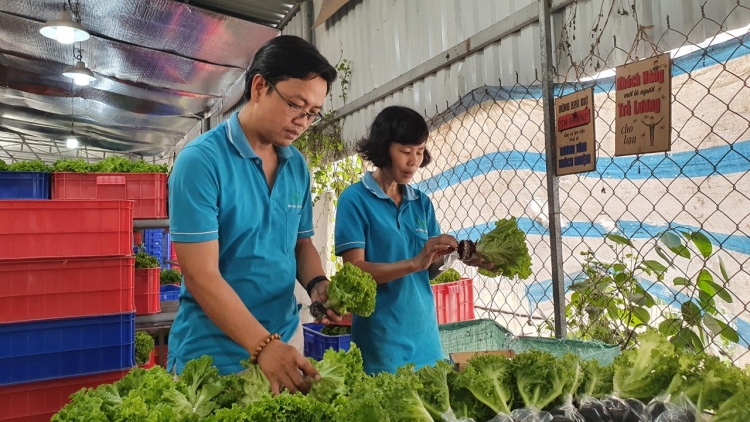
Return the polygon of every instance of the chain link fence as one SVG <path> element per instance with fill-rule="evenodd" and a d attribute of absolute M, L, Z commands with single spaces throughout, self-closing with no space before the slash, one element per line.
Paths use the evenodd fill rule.
<path fill-rule="evenodd" d="M 559 177 L 562 260 L 556 263 L 550 256 L 555 236 L 550 237 L 541 72 L 528 86 L 504 80 L 498 86 L 477 88 L 429 120 L 432 132 L 429 147 L 435 161 L 418 175 L 415 184 L 432 197 L 442 229 L 460 239 L 477 239 L 500 219 L 515 216 L 528 237 L 534 272 L 528 280 L 490 279 L 477 274 L 473 268 L 459 266 L 459 271 L 474 280 L 476 317 L 494 319 L 517 335 L 554 336 L 554 307 L 565 307 L 567 337 L 602 341 L 632 348 L 635 335 L 650 325 L 668 335 L 677 343 L 727 356 L 740 365 L 750 362 L 748 347 L 750 337 L 750 135 L 750 27 L 731 29 L 724 24 L 730 19 L 750 22 L 750 10 L 738 2 L 723 21 L 707 18 L 703 7 L 692 30 L 684 33 L 670 27 L 661 35 L 640 24 L 636 8 L 626 2 L 604 1 L 601 14 L 591 29 L 576 27 L 576 7 L 568 8 L 555 27 L 555 96 L 593 86 L 598 162 L 594 172 Z M 672 53 L 672 144 L 670 152 L 615 158 L 615 67 L 665 52 Z M 600 38 L 611 14 L 630 15 L 638 32 L 632 45 Z M 566 303 L 553 303 L 552 268 L 564 270 Z M 592 48 L 580 58 L 570 52 L 576 35 L 588 37 Z"/>

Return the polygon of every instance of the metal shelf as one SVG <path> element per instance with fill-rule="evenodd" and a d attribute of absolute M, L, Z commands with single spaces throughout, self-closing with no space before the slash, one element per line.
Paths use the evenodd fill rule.
<path fill-rule="evenodd" d="M 133 220 L 133 225 L 134 229 L 143 229 L 160 228 L 164 228 L 168 229 L 170 224 L 169 219 L 149 219 L 145 220 Z"/>

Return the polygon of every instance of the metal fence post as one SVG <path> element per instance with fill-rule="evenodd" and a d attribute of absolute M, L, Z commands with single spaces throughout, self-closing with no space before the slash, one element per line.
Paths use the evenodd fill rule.
<path fill-rule="evenodd" d="M 547 192 L 548 206 L 550 246 L 551 252 L 550 260 L 553 291 L 555 334 L 557 338 L 565 338 L 567 334 L 567 326 L 565 316 L 565 294 L 560 215 L 559 181 L 555 171 L 557 156 L 554 139 L 555 133 L 554 88 L 554 77 L 553 58 L 551 16 L 551 0 L 539 0 L 539 18 L 542 70 L 541 75 L 543 108 L 544 120 Z"/>

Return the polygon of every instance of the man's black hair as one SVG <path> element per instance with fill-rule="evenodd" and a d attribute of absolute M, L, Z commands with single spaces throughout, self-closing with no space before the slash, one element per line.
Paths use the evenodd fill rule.
<path fill-rule="evenodd" d="M 388 168 L 392 164 L 389 150 L 392 143 L 396 143 L 404 145 L 420 145 L 426 142 L 429 135 L 429 130 L 425 119 L 416 111 L 407 107 L 399 106 L 389 106 L 384 109 L 376 116 L 370 129 L 369 136 L 361 140 L 357 145 L 357 151 L 364 159 L 369 161 L 378 168 Z M 425 149 L 422 162 L 420 167 L 425 167 L 433 160 L 427 149 Z"/>
<path fill-rule="evenodd" d="M 274 38 L 262 46 L 255 55 L 247 73 L 244 99 L 249 100 L 251 96 L 251 86 L 254 76 L 259 74 L 268 82 L 274 85 L 279 82 L 293 78 L 298 79 L 312 79 L 318 76 L 326 80 L 328 93 L 337 76 L 336 70 L 318 50 L 315 46 L 299 37 L 286 35 L 282 35 Z"/>

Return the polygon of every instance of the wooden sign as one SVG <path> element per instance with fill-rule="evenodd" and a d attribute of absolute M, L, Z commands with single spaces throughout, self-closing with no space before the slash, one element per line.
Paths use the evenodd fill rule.
<path fill-rule="evenodd" d="M 671 59 L 668 53 L 622 66 L 616 68 L 616 112 L 615 155 L 619 156 L 669 151 L 671 147 Z"/>
<path fill-rule="evenodd" d="M 592 171 L 596 169 L 596 144 L 594 119 L 593 88 L 589 88 L 584 90 L 572 93 L 555 99 L 555 107 L 557 119 L 556 132 L 557 164 L 556 171 L 558 176 Z"/>

